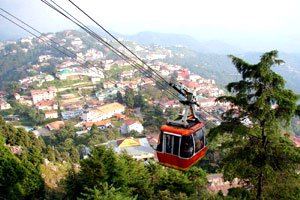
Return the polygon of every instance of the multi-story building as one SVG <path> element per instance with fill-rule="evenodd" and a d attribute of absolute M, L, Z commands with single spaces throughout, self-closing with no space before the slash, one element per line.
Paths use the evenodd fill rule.
<path fill-rule="evenodd" d="M 74 118 L 81 115 L 83 111 L 80 109 L 75 109 L 77 110 L 66 111 L 61 113 L 63 120 L 68 120 L 72 118 Z"/>
<path fill-rule="evenodd" d="M 101 106 L 100 106 L 95 109 L 87 111 L 82 113 L 81 118 L 85 121 L 90 122 L 94 122 L 103 120 L 108 119 L 114 116 L 114 114 L 120 114 L 124 112 L 125 111 L 125 107 L 122 105 L 118 103 L 110 103 L 112 104 L 108 104 Z"/>
<path fill-rule="evenodd" d="M 58 108 L 58 103 L 52 100 L 47 100 L 49 101 L 41 101 L 34 105 L 39 109 L 37 110 L 57 110 Z"/>
<path fill-rule="evenodd" d="M 49 87 L 48 89 L 34 90 L 32 90 L 30 91 L 33 103 L 35 104 L 41 101 L 48 100 L 53 100 L 56 96 L 57 89 L 54 87 Z"/>

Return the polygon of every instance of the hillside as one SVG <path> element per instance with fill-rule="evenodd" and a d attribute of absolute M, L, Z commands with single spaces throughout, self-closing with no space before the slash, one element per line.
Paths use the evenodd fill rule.
<path fill-rule="evenodd" d="M 129 36 L 123 36 L 131 40 L 146 45 L 155 44 L 170 48 L 170 49 L 178 51 L 178 53 L 184 53 L 185 57 L 180 59 L 180 57 L 168 59 L 169 62 L 182 65 L 191 69 L 192 71 L 200 74 L 207 78 L 215 79 L 220 85 L 224 85 L 239 78 L 235 69 L 226 55 L 233 54 L 246 60 L 251 63 L 256 63 L 259 59 L 262 52 L 248 52 L 219 41 L 200 42 L 192 37 L 185 35 L 148 32 L 142 32 L 135 35 Z M 273 69 L 287 80 L 287 87 L 294 90 L 296 93 L 300 93 L 300 55 L 298 54 L 279 52 L 279 57 L 287 63 L 282 66 Z"/>
<path fill-rule="evenodd" d="M 233 54 L 242 58 L 243 58 L 251 63 L 256 63 L 262 53 L 260 52 L 244 52 L 227 44 L 218 41 L 206 42 L 200 42 L 190 36 L 175 34 L 166 34 L 150 32 L 142 32 L 132 36 L 116 34 L 119 37 L 125 38 L 129 40 L 145 46 L 146 48 L 152 45 L 159 45 L 167 48 L 177 53 L 177 55 L 182 54 L 185 56 L 167 57 L 166 61 L 170 63 L 182 65 L 203 76 L 203 77 L 216 80 L 218 84 L 223 86 L 239 77 L 230 61 L 226 55 Z M 21 52 L 14 55 L 7 55 L 2 52 L 0 56 L 0 80 L 2 88 L 6 85 L 6 80 L 13 80 L 15 81 L 28 75 L 30 71 L 28 68 L 30 64 L 35 64 L 37 55 L 46 54 L 47 51 L 54 51 L 46 47 L 40 45 L 30 49 L 28 53 Z M 284 77 L 287 82 L 287 87 L 293 89 L 296 93 L 300 93 L 300 54 L 288 54 L 280 51 L 280 57 L 287 63 L 284 65 L 273 69 Z M 5 47 L 4 51 L 8 52 L 9 48 L 17 48 L 15 44 L 11 44 Z M 86 40 L 92 45 L 93 43 L 91 38 L 87 37 Z M 127 42 L 127 45 L 132 46 L 131 42 Z M 101 48 L 99 45 L 97 48 Z"/>
<path fill-rule="evenodd" d="M 250 63 L 256 63 L 259 59 L 262 52 L 247 52 L 225 43 L 218 41 L 201 42 L 192 37 L 187 35 L 146 32 L 142 32 L 135 35 L 125 36 L 127 35 L 119 35 L 119 36 L 138 43 L 146 45 L 152 45 L 154 44 L 169 48 L 185 55 L 183 58 L 179 57 L 168 59 L 168 62 L 182 65 L 189 68 L 194 72 L 201 74 L 202 76 L 216 80 L 220 85 L 224 85 L 239 78 L 235 69 L 227 55 L 231 54 L 245 59 Z M 279 52 L 279 57 L 287 63 L 279 67 L 273 69 L 287 80 L 287 87 L 293 90 L 297 93 L 300 93 L 300 55 L 298 54 Z"/>
<path fill-rule="evenodd" d="M 222 168 L 221 158 L 227 150 L 222 152 L 222 142 L 230 142 L 231 138 L 222 137 L 212 141 L 213 137 L 209 131 L 208 138 L 210 145 L 205 157 L 187 171 L 184 172 L 160 166 L 156 158 L 156 147 L 163 143 L 164 149 L 172 139 L 167 139 L 170 134 L 159 138 L 160 126 L 166 123 L 167 119 L 175 119 L 183 106 L 162 86 L 151 76 L 131 66 L 100 43 L 95 41 L 84 32 L 67 30 L 62 32 L 44 34 L 42 38 L 55 40 L 57 45 L 65 48 L 63 53 L 49 47 L 43 39 L 23 38 L 16 41 L 6 41 L 1 45 L 0 56 L 0 77 L 1 91 L 0 132 L 0 152 L 6 156 L 0 158 L 0 174 L 5 174 L 0 180 L 0 198 L 25 199 L 124 199 L 224 199 L 224 194 L 236 199 L 246 199 L 253 195 L 253 191 L 247 190 L 257 182 L 248 182 L 249 178 L 235 176 L 229 177 L 232 182 L 225 182 L 222 174 L 205 174 L 219 172 Z M 122 42 L 144 60 L 165 79 L 180 82 L 185 86 L 195 90 L 194 94 L 201 108 L 200 113 L 208 121 L 206 129 L 210 130 L 217 124 L 221 124 L 223 113 L 232 111 L 228 104 L 221 102 L 216 103 L 215 98 L 226 94 L 221 87 L 239 77 L 229 58 L 225 54 L 211 53 L 209 48 L 200 50 L 202 45 L 188 36 L 157 35 L 151 32 L 148 44 L 142 44 L 122 38 Z M 172 151 L 166 153 L 181 159 L 180 151 L 185 152 L 182 140 L 188 138 L 193 149 L 191 155 L 199 155 L 206 146 L 196 149 L 195 135 L 205 130 L 201 128 L 190 136 L 173 134 Z M 295 74 L 295 79 L 284 78 L 291 83 L 297 80 L 299 59 L 297 55 L 283 54 L 288 61 L 279 72 L 289 77 Z M 251 53 L 237 54 L 250 62 L 256 63 L 261 54 Z M 105 39 L 120 51 L 125 50 L 113 40 Z M 298 117 L 293 120 L 293 132 L 298 133 Z M 239 132 L 240 140 L 239 145 L 246 141 Z M 245 188 L 231 188 L 244 186 L 237 178 L 245 181 Z M 225 179 L 228 172 L 225 168 L 223 172 Z M 277 187 L 272 181 L 268 186 Z M 273 190 L 266 193 L 273 196 Z M 291 188 L 299 186 L 296 182 Z M 23 127 L 33 132 L 27 132 Z M 224 44 L 215 44 L 220 47 Z M 251 172 L 245 174 L 251 176 Z"/>
<path fill-rule="evenodd" d="M 182 46 L 195 51 L 203 53 L 227 54 L 230 53 L 238 53 L 243 52 L 243 51 L 230 45 L 223 42 L 217 41 L 209 41 L 201 42 L 196 39 L 188 35 L 176 34 L 160 33 L 152 32 L 140 32 L 140 33 L 133 35 L 120 35 L 122 36 L 129 40 L 134 41 L 138 43 L 146 45 L 150 45 L 154 44 L 159 45 L 166 47 L 178 46 Z"/>

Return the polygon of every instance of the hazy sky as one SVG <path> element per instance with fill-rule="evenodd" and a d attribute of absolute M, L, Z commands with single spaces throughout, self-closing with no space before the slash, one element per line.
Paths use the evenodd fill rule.
<path fill-rule="evenodd" d="M 192 36 L 200 41 L 219 40 L 246 50 L 265 51 L 276 49 L 287 52 L 300 52 L 300 0 L 188 0 L 91 0 L 72 0 L 110 31 L 126 34 L 134 34 L 143 31 L 148 31 L 168 33 L 186 34 Z M 51 32 L 75 27 L 62 17 L 46 6 L 39 0 L 0 0 L 0 7 L 8 11 L 21 18 L 42 32 Z M 0 32 L 9 32 L 11 25 L 0 16 Z M 72 7 L 67 0 L 56 0 L 56 2 L 71 10 Z M 72 12 L 86 23 L 92 24 L 77 12 Z"/>

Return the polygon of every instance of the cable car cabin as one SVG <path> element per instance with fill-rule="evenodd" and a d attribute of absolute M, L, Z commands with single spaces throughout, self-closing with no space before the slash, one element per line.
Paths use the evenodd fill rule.
<path fill-rule="evenodd" d="M 199 161 L 205 154 L 207 150 L 205 135 L 205 122 L 192 122 L 186 127 L 180 127 L 168 124 L 161 126 L 160 131 L 161 129 L 160 139 L 159 143 L 157 147 L 157 156 L 160 164 L 169 167 L 181 170 L 187 170 Z"/>
<path fill-rule="evenodd" d="M 184 105 L 183 113 L 175 120 L 170 120 L 169 118 L 166 125 L 161 126 L 160 140 L 156 150 L 159 163 L 165 166 L 181 170 L 187 170 L 199 161 L 205 154 L 207 150 L 205 135 L 205 122 L 201 121 L 199 116 L 196 113 L 196 107 L 199 107 L 196 97 L 189 89 L 182 85 L 171 84 L 170 84 L 184 99 L 179 101 Z"/>

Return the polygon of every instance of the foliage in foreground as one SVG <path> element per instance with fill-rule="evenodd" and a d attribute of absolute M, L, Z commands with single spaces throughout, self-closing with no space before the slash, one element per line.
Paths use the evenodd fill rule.
<path fill-rule="evenodd" d="M 39 166 L 41 163 L 41 150 L 39 147 L 39 141 L 31 134 L 22 129 L 16 129 L 11 126 L 6 124 L 0 116 L 0 186 L 0 199 L 43 199 L 44 195 L 44 182 L 41 176 Z M 13 155 L 9 149 L 9 146 L 21 146 L 23 152 L 19 155 Z"/>
<path fill-rule="evenodd" d="M 289 134 L 282 129 L 282 125 L 289 125 L 289 124 L 297 109 L 296 103 L 297 97 L 292 91 L 284 88 L 285 82 L 282 77 L 271 70 L 271 67 L 276 64 L 280 64 L 284 61 L 277 59 L 277 51 L 271 51 L 262 55 L 259 63 L 255 64 L 250 64 L 234 56 L 230 56 L 239 73 L 242 75 L 242 80 L 228 84 L 227 87 L 228 91 L 232 93 L 232 96 L 225 96 L 218 98 L 218 101 L 227 102 L 231 103 L 232 109 L 228 110 L 223 116 L 224 121 L 217 127 L 211 130 L 210 137 L 215 139 L 220 136 L 227 137 L 222 143 L 222 148 L 224 153 L 223 164 L 224 177 L 231 180 L 236 177 L 250 182 L 248 185 L 252 194 L 250 197 L 260 199 L 300 199 L 300 184 L 299 175 L 295 174 L 300 162 L 300 151 L 291 142 L 289 138 Z"/>
<path fill-rule="evenodd" d="M 116 155 L 111 149 L 107 149 L 103 146 L 99 146 L 94 149 L 89 157 L 81 162 L 80 172 L 76 173 L 72 170 L 66 180 L 67 196 L 73 199 L 79 198 L 97 199 L 98 197 L 101 199 L 108 199 L 113 196 L 116 200 L 120 197 L 131 199 L 185 199 L 208 198 L 208 195 L 206 191 L 206 173 L 202 170 L 198 168 L 193 168 L 187 172 L 183 172 L 170 169 L 165 169 L 157 164 L 151 162 L 146 165 L 142 161 L 138 162 L 134 160 L 126 154 Z"/>

